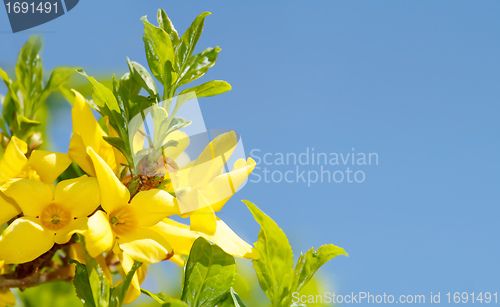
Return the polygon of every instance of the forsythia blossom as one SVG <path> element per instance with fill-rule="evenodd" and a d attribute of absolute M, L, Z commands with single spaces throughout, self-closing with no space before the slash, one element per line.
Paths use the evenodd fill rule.
<path fill-rule="evenodd" d="M 18 138 L 13 136 L 6 148 L 4 153 L 0 161 L 0 186 L 11 179 L 18 178 L 29 178 L 41 181 L 49 184 L 53 183 L 60 174 L 70 165 L 71 161 L 67 154 L 58 153 L 40 150 L 34 150 L 28 160 L 25 155 L 28 150 L 27 144 Z M 17 215 L 21 213 L 19 206 L 1 192 L 0 195 L 0 225 L 2 225 Z"/>
<path fill-rule="evenodd" d="M 92 222 L 87 216 L 96 210 L 100 203 L 98 186 L 96 178 L 84 177 L 61 181 L 57 186 L 31 179 L 14 179 L 5 184 L 1 189 L 5 195 L 13 199 L 21 209 L 24 215 L 11 223 L 4 231 L 0 237 L 0 258 L 8 264 L 17 264 L 32 261 L 52 248 L 54 243 L 61 244 L 67 243 L 74 233 L 84 233 Z"/>

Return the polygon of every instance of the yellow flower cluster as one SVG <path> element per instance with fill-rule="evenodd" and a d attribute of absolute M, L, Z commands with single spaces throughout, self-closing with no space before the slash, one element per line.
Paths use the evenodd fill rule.
<path fill-rule="evenodd" d="M 150 265 L 167 259 L 183 265 L 183 255 L 187 255 L 196 238 L 201 236 L 216 244 L 228 253 L 240 257 L 255 259 L 260 256 L 251 246 L 240 238 L 221 220 L 215 215 L 246 179 L 256 165 L 252 159 L 236 161 L 232 172 L 223 173 L 223 165 L 217 157 L 221 155 L 230 156 L 237 142 L 234 131 L 217 137 L 206 147 L 197 160 L 176 171 L 175 176 L 168 177 L 172 184 L 167 188 L 143 188 L 132 196 L 125 181 L 118 177 L 126 161 L 121 153 L 104 140 L 105 136 L 116 136 L 116 131 L 108 124 L 107 134 L 97 122 L 83 96 L 75 92 L 76 99 L 72 110 L 73 134 L 67 154 L 35 150 L 26 158 L 27 144 L 15 137 L 11 139 L 0 162 L 0 225 L 9 224 L 0 236 L 0 269 L 3 265 L 27 263 L 36 259 L 48 251 L 56 244 L 68 244 L 75 233 L 85 237 L 85 246 L 90 256 L 103 263 L 110 255 L 119 259 L 122 271 L 127 274 L 135 260 Z M 87 175 L 54 183 L 61 173 L 67 169 L 73 160 Z M 172 133 L 169 138 L 183 139 L 179 146 L 164 150 L 171 160 L 177 158 L 187 146 L 187 137 L 181 132 Z M 140 295 L 139 283 L 145 278 L 145 265 L 136 274 L 126 300 L 130 302 Z M 12 303 L 13 297 L 9 290 L 0 293 L 0 305 Z M 80 245 L 72 243 L 73 257 L 82 262 Z M 190 217 L 190 226 L 174 221 L 170 216 Z M 178 195 L 171 190 L 183 192 Z"/>

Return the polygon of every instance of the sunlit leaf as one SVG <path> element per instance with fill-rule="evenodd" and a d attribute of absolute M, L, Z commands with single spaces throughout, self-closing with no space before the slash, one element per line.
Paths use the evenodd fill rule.
<path fill-rule="evenodd" d="M 236 271 L 236 267 L 234 258 L 226 253 L 219 247 L 210 243 L 205 239 L 200 237 L 193 244 L 185 270 L 185 280 L 181 299 L 192 307 L 207 306 L 213 306 L 223 298 L 230 288 Z"/>
<path fill-rule="evenodd" d="M 254 245 L 255 249 L 259 252 L 260 256 L 259 260 L 253 260 L 254 269 L 256 271 L 259 283 L 266 296 L 271 300 L 273 306 L 280 306 L 282 300 L 286 298 L 290 294 L 291 281 L 293 277 L 293 254 L 288 240 L 282 229 L 268 216 L 252 203 L 248 201 L 242 201 L 247 205 L 255 219 L 261 227 L 258 237 L 258 241 Z"/>

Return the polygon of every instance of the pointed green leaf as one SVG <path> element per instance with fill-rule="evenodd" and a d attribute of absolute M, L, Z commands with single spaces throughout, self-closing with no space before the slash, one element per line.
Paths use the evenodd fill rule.
<path fill-rule="evenodd" d="M 282 300 L 289 295 L 291 286 L 291 280 L 293 276 L 293 254 L 288 240 L 282 229 L 268 216 L 252 203 L 244 200 L 243 202 L 247 205 L 255 219 L 261 227 L 258 237 L 258 241 L 254 245 L 255 249 L 260 253 L 260 259 L 252 261 L 256 272 L 260 286 L 266 295 L 272 302 L 273 306 L 280 306 Z"/>
<path fill-rule="evenodd" d="M 186 127 L 192 123 L 191 121 L 186 121 L 184 118 L 176 117 L 175 116 L 169 125 L 168 129 L 165 134 L 165 137 L 172 132 L 179 130 Z"/>
<path fill-rule="evenodd" d="M 34 109 L 36 111 L 40 105 L 44 103 L 50 94 L 60 89 L 73 74 L 76 73 L 77 68 L 73 67 L 56 67 L 52 72 L 47 84 L 43 90 L 39 95 L 36 102 Z"/>
<path fill-rule="evenodd" d="M 12 82 L 7 73 L 0 68 L 0 77 L 4 82 L 8 90 L 7 96 L 4 99 L 4 109 L 3 113 L 5 118 L 8 112 L 11 116 L 10 112 L 13 111 L 17 113 L 21 113 L 22 112 L 22 108 L 19 100 L 17 95 L 17 91 L 14 85 L 20 83 L 18 82 Z M 8 107 L 8 110 L 5 110 L 6 106 Z M 6 120 L 8 121 L 10 125 L 10 120 Z M 11 103 L 11 105 L 10 106 L 7 104 Z"/>
<path fill-rule="evenodd" d="M 112 91 L 104 85 L 100 83 L 93 77 L 89 76 L 82 70 L 78 70 L 79 73 L 90 81 L 93 87 L 92 93 L 92 97 L 96 105 L 100 108 L 107 108 L 112 111 L 120 113 L 121 111 L 119 107 L 118 103 Z"/>
<path fill-rule="evenodd" d="M 142 263 L 140 262 L 135 261 L 131 269 L 127 274 L 123 280 L 123 282 L 119 284 L 116 288 L 113 289 L 110 300 L 110 307 L 118 307 L 122 306 L 124 299 L 132 281 L 133 277 L 138 269 L 141 267 Z"/>
<path fill-rule="evenodd" d="M 231 85 L 224 81 L 213 80 L 188 89 L 183 90 L 179 95 L 176 102 L 176 107 L 177 109 L 188 100 L 203 97 L 208 97 L 218 95 L 226 92 L 231 90 Z"/>
<path fill-rule="evenodd" d="M 104 139 L 107 142 L 117 149 L 126 157 L 129 155 L 128 147 L 124 140 L 120 138 L 116 137 L 109 137 L 105 136 Z"/>
<path fill-rule="evenodd" d="M 106 279 L 105 275 L 97 261 L 89 255 L 85 247 L 85 241 L 83 236 L 79 235 L 86 265 L 86 269 L 89 283 L 92 293 L 93 299 L 96 305 L 100 307 L 106 307 L 109 305 L 110 291 L 110 281 Z"/>
<path fill-rule="evenodd" d="M 101 83 L 97 82 L 95 78 L 89 76 L 82 70 L 77 70 L 80 74 L 88 79 L 92 84 L 92 95 L 93 101 L 98 108 L 98 111 L 104 116 L 108 116 L 110 123 L 115 129 L 119 133 L 120 137 L 124 138 L 128 137 L 126 130 L 126 123 L 128 119 L 123 101 L 119 101 L 115 96 L 115 93 L 107 87 Z M 116 81 L 113 77 L 113 88 L 116 93 Z"/>
<path fill-rule="evenodd" d="M 131 75 L 134 77 L 135 81 L 139 83 L 152 97 L 158 95 L 158 90 L 156 84 L 154 80 L 147 70 L 147 69 L 138 63 L 130 60 L 128 57 L 127 61 Z"/>
<path fill-rule="evenodd" d="M 2 69 L 0 67 L 0 77 L 8 87 L 11 83 L 12 82 L 10 78 L 6 72 Z"/>
<path fill-rule="evenodd" d="M 141 288 L 141 292 L 146 295 L 152 298 L 157 302 L 163 305 L 160 306 L 167 307 L 189 307 L 184 302 L 178 299 L 175 299 L 163 293 L 160 293 L 154 294 L 147 290 Z"/>
<path fill-rule="evenodd" d="M 178 45 L 176 49 L 177 62 L 176 63 L 176 71 L 182 71 L 189 58 L 190 58 L 201 35 L 203 29 L 204 23 L 206 16 L 210 15 L 210 12 L 205 12 L 196 17 L 196 18 L 190 26 L 182 36 Z"/>
<path fill-rule="evenodd" d="M 73 280 L 73 284 L 74 284 L 77 296 L 79 297 L 85 307 L 96 307 L 93 296 L 91 287 L 89 282 L 87 269 L 86 266 L 74 260 L 70 260 L 70 263 L 75 263 L 75 274 Z"/>
<path fill-rule="evenodd" d="M 187 304 L 180 300 L 176 299 L 171 299 L 171 301 L 167 302 L 162 305 L 162 307 L 190 307 Z"/>
<path fill-rule="evenodd" d="M 323 265 L 329 261 L 337 256 L 342 255 L 348 256 L 345 250 L 332 244 L 320 246 L 317 251 L 313 247 L 305 254 L 301 254 L 295 268 L 294 273 L 294 282 L 293 291 L 300 291 L 305 284 L 310 280 L 318 269 Z"/>
<path fill-rule="evenodd" d="M 245 307 L 244 303 L 241 300 L 232 287 L 228 293 L 227 293 L 225 297 L 221 302 L 217 304 L 217 307 Z"/>
<path fill-rule="evenodd" d="M 179 37 L 177 32 L 172 23 L 163 9 L 159 9 L 157 18 L 160 26 L 170 37 L 172 42 L 173 46 L 177 45 L 179 41 Z"/>
<path fill-rule="evenodd" d="M 43 86 L 42 82 L 43 72 L 42 60 L 39 54 L 43 46 L 42 38 L 36 35 L 32 35 L 21 49 L 16 64 L 16 75 L 19 82 L 20 90 L 24 94 L 26 99 L 28 99 L 41 91 Z"/>
<path fill-rule="evenodd" d="M 178 86 L 182 86 L 203 76 L 208 70 L 208 69 L 214 65 L 217 59 L 218 53 L 222 50 L 218 47 L 214 48 L 208 48 L 202 52 L 191 57 L 188 62 L 184 70 L 180 74 L 179 79 Z"/>
<path fill-rule="evenodd" d="M 151 71 L 157 80 L 164 84 L 164 77 L 165 73 L 164 69 L 166 61 L 175 62 L 174 51 L 170 37 L 164 30 L 149 23 L 146 16 L 141 18 L 144 24 L 144 34 L 143 39 L 145 46 L 147 60 Z"/>
<path fill-rule="evenodd" d="M 226 253 L 219 247 L 210 243 L 205 239 L 200 237 L 195 242 L 192 247 L 186 267 L 184 285 L 181 298 L 188 305 L 192 307 L 204 306 L 203 307 L 213 306 L 221 300 L 231 287 L 234 276 L 236 272 L 236 267 L 234 258 Z"/>

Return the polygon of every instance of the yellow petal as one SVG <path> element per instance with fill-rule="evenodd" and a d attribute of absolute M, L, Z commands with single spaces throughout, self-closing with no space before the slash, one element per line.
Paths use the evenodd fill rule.
<path fill-rule="evenodd" d="M 128 204 L 130 198 L 130 194 L 127 188 L 121 183 L 112 170 L 99 155 L 98 156 L 92 148 L 87 148 L 89 154 L 93 162 L 96 174 L 98 180 L 101 198 L 101 205 L 106 212 L 110 213 L 124 205 Z"/>
<path fill-rule="evenodd" d="M 2 259 L 8 264 L 17 264 L 29 262 L 35 259 L 49 250 L 54 244 L 54 233 L 45 229 L 37 223 L 35 218 L 28 218 L 25 217 L 17 219 L 5 229 L 0 238 L 0 259 Z"/>
<path fill-rule="evenodd" d="M 86 264 L 85 261 L 85 257 L 83 251 L 82 246 L 80 242 L 76 242 L 78 243 L 72 244 L 70 245 L 69 250 L 69 258 L 77 261 L 82 264 Z"/>
<path fill-rule="evenodd" d="M 157 233 L 151 229 L 144 227 L 138 227 L 136 230 L 126 235 L 123 235 L 118 238 L 119 247 L 127 254 L 135 260 L 146 263 L 156 263 L 166 259 L 172 251 L 172 249 L 168 242 Z"/>
<path fill-rule="evenodd" d="M 184 268 L 185 262 L 184 258 L 180 255 L 179 254 L 175 254 L 168 260 Z"/>
<path fill-rule="evenodd" d="M 131 206 L 135 209 L 138 225 L 143 226 L 152 226 L 168 216 L 180 214 L 178 206 L 174 204 L 174 198 L 168 193 L 162 190 L 156 189 L 152 189 L 147 191 L 142 191 L 135 195 L 131 202 Z"/>
<path fill-rule="evenodd" d="M 83 143 L 87 147 L 91 147 L 115 172 L 117 169 L 116 160 L 112 146 L 102 138 L 107 135 L 97 122 L 92 113 L 90 107 L 83 96 L 74 90 L 75 96 L 75 102 L 72 110 L 73 134 L 79 134 Z M 72 144 L 70 142 L 70 148 L 69 152 L 70 156 L 75 162 L 79 163 L 74 155 L 77 149 L 81 149 L 81 144 L 75 141 L 74 145 L 78 145 L 77 148 L 72 148 Z M 82 157 L 77 154 L 80 159 Z M 86 169 L 82 166 L 81 166 L 84 170 Z"/>
<path fill-rule="evenodd" d="M 127 161 L 124 155 L 115 147 L 113 147 L 113 150 L 116 161 L 116 165 L 119 167 L 121 164 L 125 164 L 128 162 Z M 107 116 L 103 119 L 105 119 L 105 122 L 108 129 L 108 135 L 111 137 L 115 137 L 119 138 L 120 137 L 119 135 L 114 128 L 110 125 L 108 117 Z M 115 172 L 118 170 L 114 170 Z"/>
<path fill-rule="evenodd" d="M 73 244 L 70 245 L 69 250 L 69 258 L 77 261 L 82 264 L 86 264 L 85 259 L 84 253 L 83 252 L 82 245 L 80 242 Z M 110 272 L 105 256 L 101 254 L 94 258 L 100 266 L 104 274 L 105 278 L 109 281 L 111 286 L 113 286 L 113 280 L 112 273 Z"/>
<path fill-rule="evenodd" d="M 14 295 L 9 288 L 5 290 L 0 290 L 0 307 L 10 306 L 14 306 L 16 301 L 16 299 Z"/>
<path fill-rule="evenodd" d="M 34 217 L 39 216 L 42 210 L 43 209 L 52 202 L 54 186 L 34 179 L 13 179 L 0 188 L 4 193 L 7 196 L 13 199 L 21 209 L 25 216 L 30 216 Z"/>
<path fill-rule="evenodd" d="M 61 173 L 65 171 L 71 163 L 71 159 L 70 159 L 68 154 L 58 153 L 40 150 L 34 150 L 31 154 L 28 164 L 31 168 L 35 170 L 40 177 L 40 179 L 46 183 L 53 183 Z"/>
<path fill-rule="evenodd" d="M 0 162 L 0 184 L 12 178 L 16 178 L 23 170 L 27 164 L 27 158 L 24 156 L 27 151 L 27 144 L 23 141 L 14 136 L 13 136 L 11 140 L 7 146 L 5 151 Z"/>
<path fill-rule="evenodd" d="M 188 255 L 195 240 L 200 236 L 201 236 L 217 245 L 227 253 L 239 257 L 250 259 L 258 259 L 260 254 L 249 244 L 242 239 L 225 223 L 221 220 L 217 218 L 216 234 L 210 236 L 208 235 L 190 230 L 188 226 L 170 219 L 165 219 L 153 227 L 152 228 L 166 239 L 171 245 L 175 255 Z"/>
<path fill-rule="evenodd" d="M 189 172 L 189 182 L 191 187 L 194 188 L 202 187 L 208 184 L 217 176 L 221 174 L 224 166 L 232 154 L 237 144 L 237 139 L 236 134 L 233 130 L 229 132 L 225 133 L 218 136 L 203 150 Z"/>
<path fill-rule="evenodd" d="M 178 131 L 171 132 L 167 137 L 165 140 L 164 144 L 168 143 L 170 141 L 175 141 L 178 143 L 177 146 L 173 146 L 165 147 L 164 150 L 164 154 L 165 156 L 174 160 L 186 149 L 190 142 L 188 135 L 186 133 L 176 130 Z"/>
<path fill-rule="evenodd" d="M 200 235 L 196 232 L 190 230 L 188 226 L 177 222 L 170 219 L 164 219 L 164 220 L 151 228 L 159 234 L 168 241 L 172 248 L 175 255 L 188 255 L 192 246 L 194 242 Z"/>
<path fill-rule="evenodd" d="M 95 177 L 95 173 L 92 161 L 86 150 L 86 146 L 82 138 L 79 133 L 74 132 L 71 139 L 68 151 L 70 158 L 75 162 L 88 174 Z"/>
<path fill-rule="evenodd" d="M 140 286 L 144 281 L 146 276 L 147 268 L 147 264 L 144 263 L 136 272 L 133 277 L 129 288 L 126 294 L 123 304 L 128 304 L 133 302 L 139 297 L 141 293 Z M 128 274 L 132 268 L 134 261 L 130 256 L 123 252 L 120 256 L 120 262 L 124 272 L 124 275 Z"/>
<path fill-rule="evenodd" d="M 140 127 L 135 133 L 132 138 L 132 147 L 133 145 L 132 151 L 134 154 L 135 156 L 140 150 L 144 149 L 144 146 L 145 138 L 143 132 L 144 134 L 144 128 L 142 124 Z M 141 119 L 137 117 L 135 117 L 132 121 L 139 119 Z M 131 134 L 134 132 L 130 131 L 129 134 Z"/>
<path fill-rule="evenodd" d="M 146 278 L 147 264 L 145 263 L 138 268 L 133 277 L 124 299 L 123 302 L 124 305 L 129 304 L 136 300 L 141 294 L 141 285 Z M 123 271 L 124 276 L 128 274 L 132 268 L 134 264 L 134 259 L 125 253 L 121 253 L 120 256 L 120 261 Z"/>
<path fill-rule="evenodd" d="M 204 197 L 214 210 L 216 212 L 220 211 L 224 205 L 234 194 L 245 181 L 255 167 L 256 163 L 252 158 L 248 158 L 248 162 L 243 159 L 238 159 L 235 163 L 232 171 L 218 176 L 207 186 L 200 191 Z"/>
<path fill-rule="evenodd" d="M 205 234 L 210 235 L 214 235 L 216 230 L 216 218 L 215 214 L 213 210 L 210 206 L 206 206 L 193 212 L 190 217 L 190 229 L 194 231 L 198 231 Z"/>
<path fill-rule="evenodd" d="M 81 177 L 62 181 L 57 184 L 54 194 L 54 203 L 66 209 L 70 213 L 72 217 L 86 217 L 96 210 L 100 203 L 99 187 L 96 179 L 92 177 L 83 176 Z"/>
<path fill-rule="evenodd" d="M 0 225 L 4 225 L 6 223 L 14 217 L 21 213 L 21 210 L 13 200 L 2 193 L 0 191 Z"/>
<path fill-rule="evenodd" d="M 113 248 L 114 242 L 114 238 L 112 230 L 107 217 L 103 211 L 99 210 L 88 219 L 87 230 L 83 234 L 85 238 L 86 248 L 90 256 L 94 258 L 103 253 L 109 251 Z"/>
<path fill-rule="evenodd" d="M 217 245 L 227 253 L 235 256 L 250 259 L 259 259 L 259 253 L 249 244 L 242 239 L 225 223 L 221 220 L 217 218 L 217 226 L 215 234 L 211 236 L 202 233 L 201 235 L 208 240 Z"/>
<path fill-rule="evenodd" d="M 82 218 L 77 218 L 76 220 L 72 220 L 65 226 L 57 231 L 54 237 L 54 239 L 55 243 L 60 244 L 64 244 L 68 242 L 71 238 L 73 234 L 77 233 L 82 234 L 88 229 L 88 222 L 89 218 L 85 217 L 80 217 Z"/>

